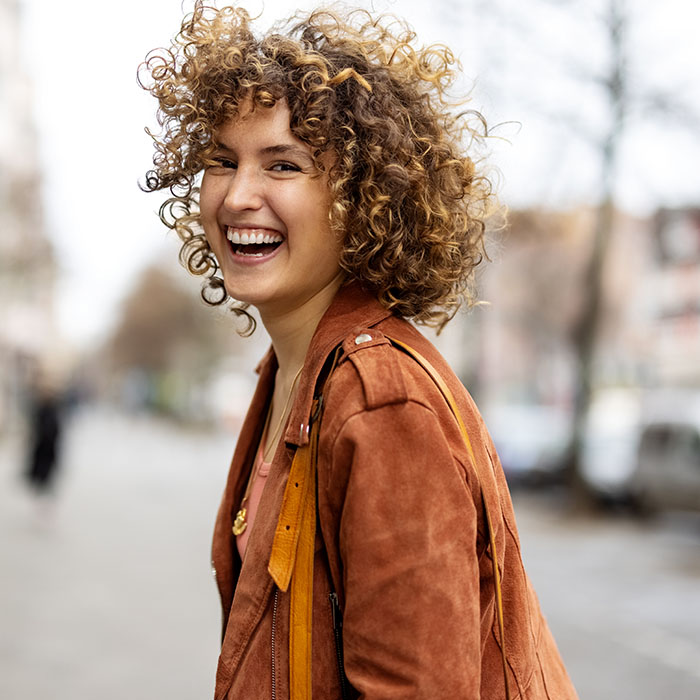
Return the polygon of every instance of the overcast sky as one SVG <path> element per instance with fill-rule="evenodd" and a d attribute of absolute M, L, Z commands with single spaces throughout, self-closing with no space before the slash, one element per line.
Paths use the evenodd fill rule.
<path fill-rule="evenodd" d="M 35 87 L 34 108 L 43 171 L 45 220 L 61 264 L 58 304 L 60 324 L 73 343 L 85 345 L 99 339 L 113 321 L 119 302 L 144 266 L 157 255 L 176 256 L 177 246 L 155 217 L 161 196 L 141 193 L 136 184 L 150 165 L 151 147 L 143 126 L 154 123 L 154 102 L 135 85 L 136 68 L 150 49 L 167 44 L 179 25 L 183 13 L 180 0 L 130 0 L 97 4 L 92 0 L 23 0 L 25 65 Z M 598 90 L 571 77 L 570 63 L 583 73 L 605 66 L 606 53 L 590 9 L 604 0 L 568 1 L 566 10 L 556 10 L 557 0 L 487 0 L 375 1 L 373 7 L 403 15 L 413 24 L 423 42 L 446 41 L 462 59 L 468 84 L 474 84 L 474 105 L 493 122 L 510 122 L 499 131 L 505 140 L 496 143 L 493 158 L 501 173 L 500 194 L 512 205 L 566 206 L 595 201 L 597 177 L 595 153 L 580 136 L 600 129 L 606 120 Z M 680 128 L 674 121 L 640 118 L 624 143 L 618 194 L 622 206 L 645 214 L 660 205 L 700 204 L 700 131 Z M 629 0 L 635 15 L 629 50 L 637 90 L 664 88 L 700 113 L 700 51 L 697 40 L 700 6 L 695 0 Z M 266 1 L 261 28 L 295 9 L 316 6 L 317 2 Z M 262 2 L 244 4 L 254 15 Z M 370 8 L 372 2 L 353 3 Z"/>

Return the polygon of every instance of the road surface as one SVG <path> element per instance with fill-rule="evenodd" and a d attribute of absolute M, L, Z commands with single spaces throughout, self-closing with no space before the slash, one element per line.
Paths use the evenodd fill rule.
<path fill-rule="evenodd" d="M 66 438 L 62 474 L 55 500 L 32 499 L 18 478 L 23 455 L 17 434 L 0 442 L 0 698 L 8 700 L 155 700 L 187 700 L 212 698 L 220 620 L 219 605 L 208 562 L 211 530 L 234 439 L 232 434 L 191 430 L 148 417 L 132 417 L 102 408 L 88 408 L 75 415 Z M 671 516 L 645 525 L 620 517 L 569 517 L 552 494 L 515 493 L 515 501 L 526 565 L 582 700 L 697 700 L 700 696 L 700 524 L 690 516 Z"/>

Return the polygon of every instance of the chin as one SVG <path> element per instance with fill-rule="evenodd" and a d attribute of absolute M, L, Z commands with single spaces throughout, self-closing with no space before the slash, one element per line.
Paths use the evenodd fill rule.
<path fill-rule="evenodd" d="M 240 303 L 244 303 L 256 307 L 263 305 L 269 301 L 270 294 L 261 293 L 261 290 L 254 290 L 241 288 L 240 284 L 227 284 L 224 278 L 224 286 L 229 297 L 235 301 Z"/>

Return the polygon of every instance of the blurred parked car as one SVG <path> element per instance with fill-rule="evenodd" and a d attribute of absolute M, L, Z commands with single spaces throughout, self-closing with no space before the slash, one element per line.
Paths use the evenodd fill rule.
<path fill-rule="evenodd" d="M 499 404 L 486 407 L 484 411 L 484 418 L 491 434 L 506 475 L 510 483 L 526 482 L 535 483 L 558 480 L 562 473 L 570 426 L 570 416 L 564 411 L 556 407 L 532 404 L 515 404 L 503 405 Z"/>
<path fill-rule="evenodd" d="M 658 403 L 647 418 L 641 432 L 638 459 L 638 466 L 633 479 L 632 489 L 638 501 L 644 506 L 651 509 L 678 509 L 700 511 L 700 393 L 693 396 L 678 396 L 673 400 Z"/>
<path fill-rule="evenodd" d="M 600 392 L 594 396 L 589 412 L 584 432 L 581 461 L 581 476 L 591 491 L 602 500 L 623 503 L 633 500 L 632 481 L 638 465 L 638 456 L 641 427 L 641 400 L 639 392 L 626 389 L 613 389 Z"/>
<path fill-rule="evenodd" d="M 594 403 L 590 413 L 583 454 L 582 475 L 589 487 L 602 498 L 626 502 L 643 511 L 667 509 L 686 509 L 700 511 L 700 392 L 664 392 L 647 395 L 641 403 L 633 394 L 611 394 Z"/>

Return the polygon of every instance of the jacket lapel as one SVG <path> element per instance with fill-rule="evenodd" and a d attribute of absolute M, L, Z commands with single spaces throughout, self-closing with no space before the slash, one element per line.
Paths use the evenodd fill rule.
<path fill-rule="evenodd" d="M 232 532 L 233 521 L 241 499 L 263 426 L 263 418 L 269 402 L 276 366 L 275 355 L 269 352 L 259 366 L 260 377 L 252 400 L 240 432 L 232 460 L 226 484 L 215 523 L 212 547 L 212 561 L 222 602 L 224 634 L 230 613 L 235 588 L 240 569 L 240 561 L 237 554 L 235 539 Z"/>
<path fill-rule="evenodd" d="M 267 513 L 279 513 L 291 461 L 290 450 L 280 442 L 271 466 L 257 511 L 257 515 L 247 544 L 246 551 L 238 579 L 229 615 L 230 622 L 226 628 L 220 662 L 227 671 L 227 685 L 233 676 L 251 635 L 265 613 L 273 590 L 273 582 L 267 569 L 276 527 L 276 518 L 267 517 Z M 232 547 L 237 547 L 234 540 Z"/>

